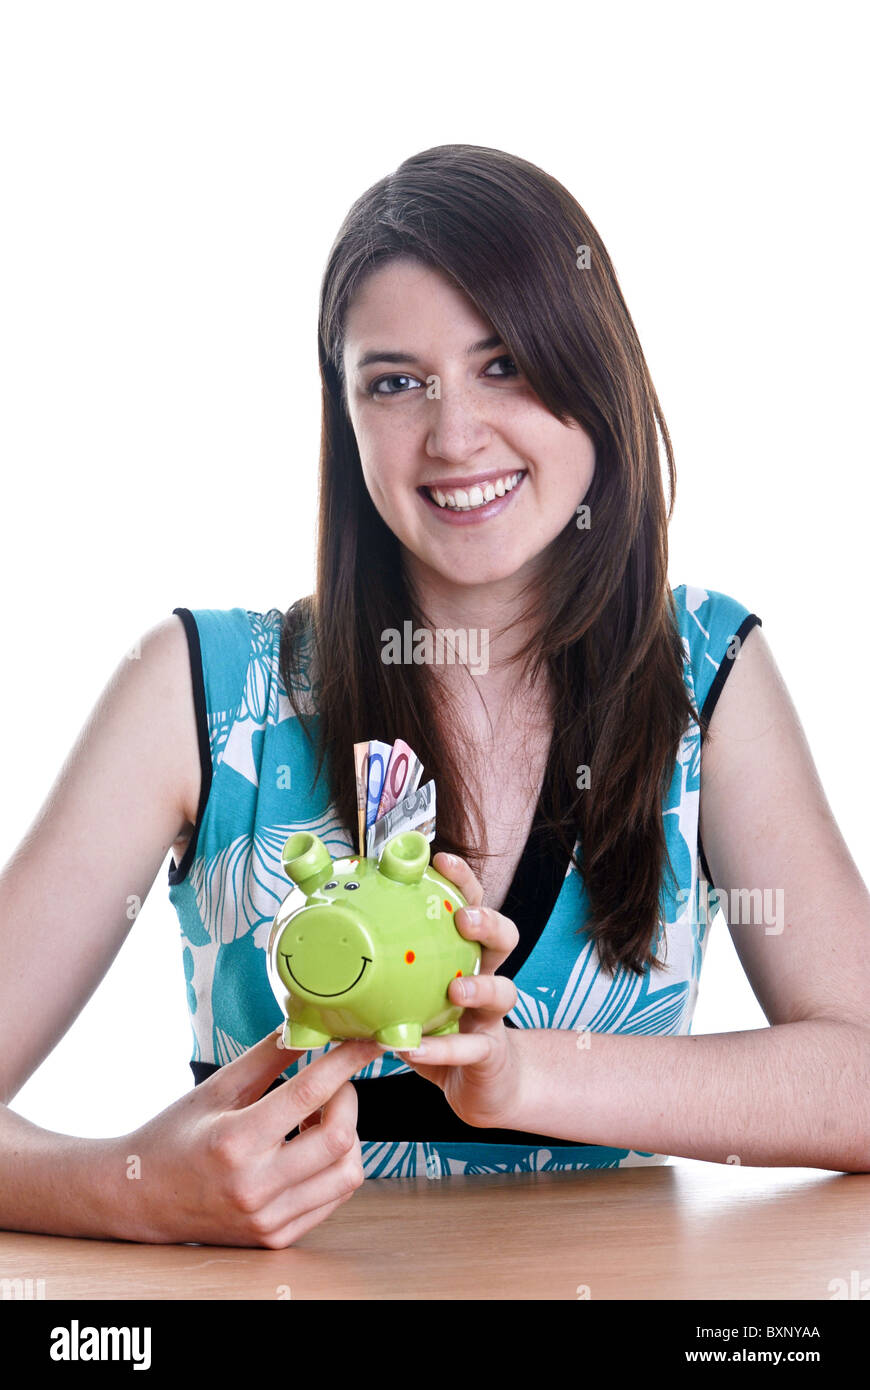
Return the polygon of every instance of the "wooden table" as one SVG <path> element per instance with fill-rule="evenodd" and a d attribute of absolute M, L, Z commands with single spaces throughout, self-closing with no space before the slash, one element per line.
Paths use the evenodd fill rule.
<path fill-rule="evenodd" d="M 274 1300 L 278 1299 L 593 1300 L 831 1300 L 839 1287 L 856 1300 L 861 1279 L 867 1281 L 863 1297 L 870 1295 L 870 1174 L 839 1174 L 817 1169 L 774 1169 L 719 1165 L 678 1159 L 659 1167 L 503 1176 L 367 1180 L 349 1201 L 292 1247 L 282 1251 L 193 1245 L 155 1246 L 0 1232 L 0 1279 L 45 1281 L 30 1288 L 45 1300 Z"/>

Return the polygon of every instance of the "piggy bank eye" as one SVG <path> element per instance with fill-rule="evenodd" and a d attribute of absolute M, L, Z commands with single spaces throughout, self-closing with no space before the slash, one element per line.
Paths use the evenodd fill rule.
<path fill-rule="evenodd" d="M 360 886 L 358 882 L 354 881 L 347 881 L 344 886 L 346 889 L 351 890 L 357 889 Z"/>
<path fill-rule="evenodd" d="M 323 889 L 329 889 L 334 888 L 338 886 L 337 880 L 331 880 L 323 885 Z"/>

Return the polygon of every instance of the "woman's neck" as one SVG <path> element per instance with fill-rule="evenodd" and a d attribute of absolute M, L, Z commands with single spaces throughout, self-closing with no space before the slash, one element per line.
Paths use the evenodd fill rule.
<path fill-rule="evenodd" d="M 534 689 L 519 657 L 537 629 L 540 612 L 533 607 L 532 616 L 523 618 L 523 610 L 530 607 L 530 594 L 524 591 L 516 576 L 485 585 L 459 585 L 428 569 L 422 576 L 413 560 L 406 562 L 406 579 L 432 635 L 445 634 L 441 643 L 435 646 L 442 685 L 465 702 L 473 697 L 472 680 L 490 711 L 500 711 L 515 703 L 524 708 L 541 696 L 534 693 L 547 684 L 539 677 Z"/>

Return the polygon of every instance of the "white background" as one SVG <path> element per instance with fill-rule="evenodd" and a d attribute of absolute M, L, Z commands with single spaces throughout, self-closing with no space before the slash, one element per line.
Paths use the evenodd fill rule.
<path fill-rule="evenodd" d="M 176 606 L 282 608 L 311 589 L 319 424 L 315 310 L 322 267 L 344 212 L 361 192 L 415 151 L 451 141 L 496 146 L 536 162 L 566 185 L 590 215 L 612 256 L 672 434 L 678 465 L 677 507 L 671 529 L 671 580 L 721 590 L 756 611 L 798 708 L 832 807 L 863 876 L 868 879 L 866 553 L 867 264 L 865 59 L 856 5 L 730 4 L 717 12 L 697 4 L 329 6 L 318 22 L 291 3 L 26 3 L 0 8 L 0 449 L 3 461 L 3 796 L 0 805 L 0 862 L 8 859 L 35 815 L 96 699 L 125 650 Z M 75 1025 L 15 1098 L 14 1109 L 45 1127 L 82 1135 L 127 1133 L 190 1087 L 190 1040 L 177 920 L 167 898 L 166 861 L 120 955 Z M 694 1030 L 711 1033 L 766 1025 L 719 916 L 708 948 Z"/>

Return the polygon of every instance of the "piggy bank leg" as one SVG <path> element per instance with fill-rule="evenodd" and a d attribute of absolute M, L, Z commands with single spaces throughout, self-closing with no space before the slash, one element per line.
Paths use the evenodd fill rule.
<path fill-rule="evenodd" d="M 404 1050 L 419 1047 L 422 1035 L 422 1025 L 418 1023 L 403 1023 L 389 1026 L 378 1031 L 375 1035 L 376 1041 L 381 1044 L 392 1048 Z"/>
<path fill-rule="evenodd" d="M 284 1024 L 283 1039 L 285 1048 L 296 1049 L 310 1049 L 320 1047 L 332 1041 L 330 1034 L 322 1032 L 296 1022 L 288 1021 Z"/>
<path fill-rule="evenodd" d="M 439 1036 L 456 1033 L 460 1032 L 458 1020 L 455 1020 L 442 1027 L 432 1030 L 431 1036 Z"/>

